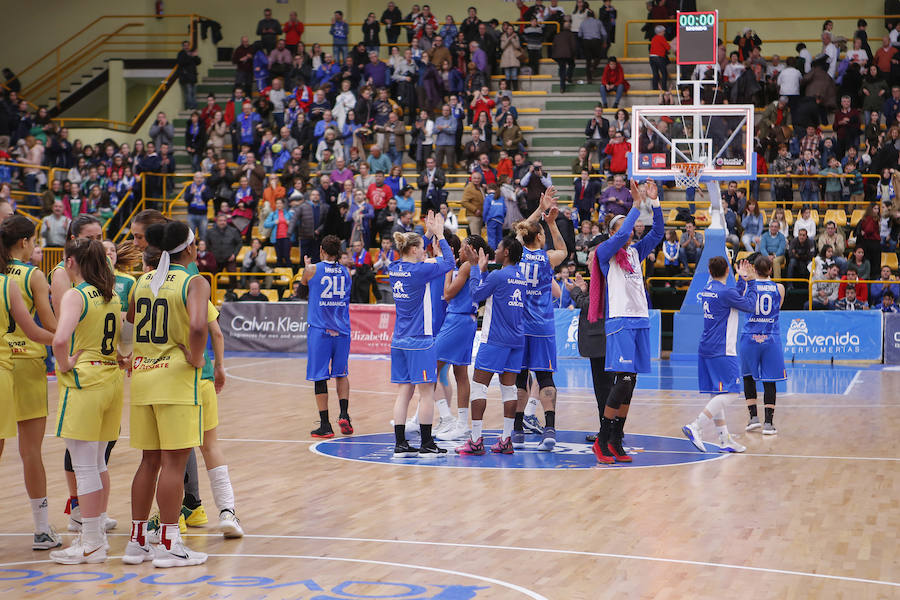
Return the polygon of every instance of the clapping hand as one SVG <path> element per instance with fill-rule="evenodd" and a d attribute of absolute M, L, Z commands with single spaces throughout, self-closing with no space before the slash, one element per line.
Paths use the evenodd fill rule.
<path fill-rule="evenodd" d="M 753 280 L 755 277 L 754 269 L 751 266 L 748 260 L 744 259 L 739 262 L 737 271 L 740 277 L 748 281 Z"/>
<path fill-rule="evenodd" d="M 485 253 L 483 248 L 480 248 L 478 255 L 478 266 L 481 272 L 485 272 L 488 264 L 488 258 Z"/>
<path fill-rule="evenodd" d="M 557 190 L 554 186 L 550 186 L 541 196 L 540 201 L 540 206 L 543 212 L 547 212 L 550 210 L 551 206 L 555 207 L 558 201 L 556 194 Z"/>

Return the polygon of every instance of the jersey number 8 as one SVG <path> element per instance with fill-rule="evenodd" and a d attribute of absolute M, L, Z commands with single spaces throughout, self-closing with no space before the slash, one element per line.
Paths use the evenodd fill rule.
<path fill-rule="evenodd" d="M 164 344 L 168 342 L 168 322 L 169 308 L 166 298 L 157 298 L 154 302 L 145 297 L 137 300 L 135 308 L 136 314 L 140 317 L 135 330 L 135 341 L 145 343 Z"/>
<path fill-rule="evenodd" d="M 113 354 L 116 349 L 113 345 L 119 316 L 116 314 L 108 313 L 104 321 L 103 337 L 101 343 L 101 354 L 108 356 Z"/>

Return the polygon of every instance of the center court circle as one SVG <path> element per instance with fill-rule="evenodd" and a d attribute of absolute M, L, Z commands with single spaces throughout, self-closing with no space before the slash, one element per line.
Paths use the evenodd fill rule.
<path fill-rule="evenodd" d="M 445 456 L 427 459 L 396 459 L 392 457 L 395 439 L 393 433 L 366 434 L 320 441 L 310 447 L 310 451 L 323 456 L 345 460 L 373 463 L 431 467 L 488 469 L 573 469 L 662 467 L 695 463 L 727 457 L 712 444 L 706 444 L 712 452 L 699 453 L 691 442 L 683 438 L 629 433 L 625 436 L 624 446 L 633 459 L 633 463 L 617 463 L 613 465 L 599 465 L 590 445 L 585 440 L 586 431 L 557 430 L 557 444 L 553 452 L 537 451 L 538 435 L 526 435 L 526 448 L 517 450 L 511 455 L 494 454 L 488 449 L 484 456 L 462 456 L 455 453 L 453 449 L 462 443 L 437 441 L 438 445 L 449 450 Z M 494 443 L 500 431 L 485 431 L 485 446 Z M 414 446 L 419 437 L 415 436 L 410 441 Z"/>

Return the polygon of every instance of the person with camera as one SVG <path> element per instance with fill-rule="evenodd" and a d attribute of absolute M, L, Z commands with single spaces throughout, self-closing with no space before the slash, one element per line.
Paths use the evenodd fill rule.
<path fill-rule="evenodd" d="M 446 177 L 444 172 L 438 166 L 434 158 L 428 157 L 425 161 L 425 168 L 420 174 L 417 180 L 418 189 L 422 192 L 421 203 L 421 210 L 426 213 L 429 210 L 438 211 L 441 203 L 446 198 L 446 194 L 443 190 L 446 183 Z"/>
<path fill-rule="evenodd" d="M 544 172 L 541 160 L 535 160 L 529 167 L 527 172 L 522 176 L 519 185 L 525 191 L 526 209 L 526 214 L 531 214 L 536 210 L 545 191 L 553 186 L 552 178 L 549 173 Z"/>

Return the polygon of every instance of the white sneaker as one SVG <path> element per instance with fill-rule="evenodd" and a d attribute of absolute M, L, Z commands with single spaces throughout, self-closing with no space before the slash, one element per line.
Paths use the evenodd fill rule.
<path fill-rule="evenodd" d="M 56 563 L 69 565 L 84 564 L 93 564 L 105 562 L 107 558 L 107 553 L 103 543 L 93 548 L 88 548 L 83 545 L 81 536 L 76 536 L 71 546 L 63 550 L 52 551 L 49 555 L 50 559 Z"/>
<path fill-rule="evenodd" d="M 126 564 L 135 565 L 148 561 L 152 561 L 154 557 L 154 546 L 148 542 L 142 546 L 133 540 L 129 540 L 122 558 L 122 562 Z"/>
<path fill-rule="evenodd" d="M 436 425 L 433 430 L 435 435 L 449 431 L 455 428 L 456 424 L 456 419 L 452 417 L 444 418 L 445 417 L 440 417 L 439 421 Z"/>
<path fill-rule="evenodd" d="M 68 525 L 67 527 L 68 531 L 77 533 L 81 532 L 82 528 L 82 518 L 80 508 L 78 505 L 70 510 Z"/>
<path fill-rule="evenodd" d="M 706 452 L 705 446 L 702 440 L 702 436 L 698 422 L 692 422 L 682 427 L 683 434 L 690 441 L 702 452 Z"/>
<path fill-rule="evenodd" d="M 741 453 L 745 451 L 746 447 L 737 442 L 731 434 L 723 434 L 719 436 L 719 451 L 722 452 Z"/>
<path fill-rule="evenodd" d="M 243 537 L 244 533 L 239 520 L 235 515 L 233 511 L 227 509 L 220 512 L 219 517 L 219 530 L 223 532 L 225 538 L 239 538 Z"/>
<path fill-rule="evenodd" d="M 419 432 L 419 423 L 417 419 L 417 415 L 414 415 L 406 421 L 405 425 L 405 429 L 407 433 L 412 432 Z"/>
<path fill-rule="evenodd" d="M 103 527 L 106 532 L 110 531 L 116 528 L 118 524 L 116 520 L 111 518 L 107 516 L 104 522 Z"/>
<path fill-rule="evenodd" d="M 164 544 L 158 544 L 154 549 L 154 556 L 152 563 L 154 567 L 163 568 L 194 566 L 202 564 L 206 562 L 208 557 L 207 554 L 190 550 L 180 540 L 172 544 L 171 550 L 166 548 Z"/>
<path fill-rule="evenodd" d="M 35 532 L 33 536 L 33 541 L 32 550 L 47 550 L 59 547 L 62 545 L 61 537 L 55 531 L 51 525 L 49 531 L 41 532 Z"/>
<path fill-rule="evenodd" d="M 466 422 L 461 422 L 457 419 L 454 424 L 454 427 L 444 432 L 438 432 L 435 436 L 435 438 L 441 441 L 452 441 L 467 438 L 471 435 L 471 430 Z"/>

